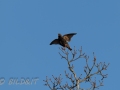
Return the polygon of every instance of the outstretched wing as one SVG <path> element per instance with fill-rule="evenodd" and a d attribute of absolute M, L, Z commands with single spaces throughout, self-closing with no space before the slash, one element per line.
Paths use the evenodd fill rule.
<path fill-rule="evenodd" d="M 71 34 L 66 34 L 62 37 L 67 41 L 70 41 L 74 34 L 75 35 L 78 33 L 69 33 Z"/>
<path fill-rule="evenodd" d="M 50 44 L 50 45 L 55 44 L 59 44 L 59 40 L 58 39 L 54 39 Z"/>

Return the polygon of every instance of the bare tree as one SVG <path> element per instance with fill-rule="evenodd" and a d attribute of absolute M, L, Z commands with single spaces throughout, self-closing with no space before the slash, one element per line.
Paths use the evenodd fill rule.
<path fill-rule="evenodd" d="M 74 49 L 72 53 L 71 51 L 72 57 L 71 59 L 68 59 L 69 54 L 68 51 L 60 49 L 64 55 L 62 55 L 59 51 L 59 53 L 61 57 L 62 58 L 63 58 L 67 61 L 68 69 L 70 72 L 71 73 L 67 73 L 65 70 L 65 74 L 66 78 L 70 80 L 69 82 L 71 82 L 71 85 L 67 83 L 63 84 L 62 85 L 62 80 L 63 80 L 61 76 L 61 74 L 57 77 L 56 77 L 53 75 L 52 74 L 53 79 L 49 78 L 48 79 L 47 75 L 45 80 L 42 80 L 46 83 L 44 84 L 50 88 L 50 90 L 59 90 L 57 89 L 62 90 L 92 90 L 99 89 L 100 86 L 103 86 L 103 81 L 105 77 L 106 79 L 108 74 L 103 74 L 103 71 L 106 70 L 107 70 L 107 69 L 109 65 L 110 64 L 105 64 L 105 62 L 101 63 L 103 62 L 98 63 L 96 62 L 97 60 L 93 52 L 93 61 L 92 61 L 93 63 L 91 67 L 90 66 L 88 62 L 89 56 L 88 56 L 84 53 L 82 52 L 82 48 L 81 46 L 80 50 L 77 51 L 74 47 Z M 71 63 L 76 61 L 81 59 L 79 58 L 84 58 L 86 63 L 83 69 L 85 74 L 86 75 L 82 77 L 82 73 L 78 78 L 77 76 L 74 69 L 74 65 Z M 83 83 L 84 82 L 89 83 L 90 85 L 90 87 L 86 89 L 81 87 L 81 83 Z M 99 79 L 101 80 L 96 81 L 96 79 L 95 75 L 102 77 Z M 76 58 L 77 52 L 78 52 L 79 52 L 78 58 L 77 56 Z M 95 70 L 93 73 L 93 69 L 95 68 Z"/>

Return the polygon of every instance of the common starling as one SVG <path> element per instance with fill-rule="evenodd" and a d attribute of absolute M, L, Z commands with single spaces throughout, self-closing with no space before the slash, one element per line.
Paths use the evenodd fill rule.
<path fill-rule="evenodd" d="M 50 44 L 50 45 L 54 44 L 58 44 L 64 47 L 65 48 L 66 47 L 70 50 L 72 50 L 69 45 L 68 43 L 71 39 L 73 36 L 74 35 L 78 34 L 76 33 L 69 33 L 71 34 L 66 34 L 62 36 L 61 34 L 58 34 L 58 39 L 54 39 Z"/>

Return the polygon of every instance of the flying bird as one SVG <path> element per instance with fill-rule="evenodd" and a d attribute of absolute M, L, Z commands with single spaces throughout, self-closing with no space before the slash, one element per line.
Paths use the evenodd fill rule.
<path fill-rule="evenodd" d="M 74 37 L 72 36 L 78 34 L 76 33 L 68 33 L 70 34 L 66 34 L 62 36 L 61 34 L 58 34 L 58 38 L 53 40 L 50 44 L 50 45 L 54 44 L 58 44 L 64 47 L 65 49 L 65 47 L 69 49 L 71 51 L 72 50 L 69 45 L 68 42 L 70 42 L 72 37 Z"/>

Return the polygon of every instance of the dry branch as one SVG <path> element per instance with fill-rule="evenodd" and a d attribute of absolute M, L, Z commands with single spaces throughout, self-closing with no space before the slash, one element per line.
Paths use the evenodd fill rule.
<path fill-rule="evenodd" d="M 69 59 L 68 57 L 69 55 L 68 51 L 61 49 L 60 48 L 61 52 L 65 55 L 62 55 L 59 51 L 59 55 L 67 61 L 68 68 L 71 73 L 67 73 L 65 70 L 65 74 L 66 78 L 68 78 L 70 80 L 71 84 L 70 86 L 68 83 L 62 85 L 62 82 L 61 73 L 59 77 L 54 77 L 52 74 L 53 80 L 49 79 L 46 76 L 46 80 L 42 80 L 46 83 L 44 84 L 50 88 L 50 90 L 59 90 L 57 89 L 64 90 L 84 90 L 86 89 L 82 89 L 80 86 L 80 83 L 85 82 L 86 82 L 90 83 L 91 87 L 85 90 L 93 90 L 97 89 L 101 86 L 103 86 L 103 81 L 105 77 L 106 79 L 108 74 L 103 74 L 103 71 L 106 70 L 107 70 L 107 69 L 109 65 L 110 64 L 106 64 L 104 61 L 104 63 L 100 62 L 101 63 L 96 63 L 97 60 L 93 52 L 94 59 L 93 57 L 93 63 L 91 67 L 90 67 L 88 62 L 89 56 L 85 55 L 85 53 L 82 53 L 82 46 L 79 51 L 78 49 L 79 53 L 79 55 L 80 56 L 76 57 L 77 51 L 74 47 L 73 53 L 71 50 L 72 58 L 73 59 Z M 86 64 L 84 68 L 85 75 L 83 79 L 82 77 L 82 73 L 78 78 L 74 70 L 74 65 L 70 63 L 73 62 L 80 59 L 80 58 L 84 58 L 86 63 Z M 101 77 L 100 81 L 99 79 L 99 83 L 98 86 L 95 78 L 95 80 L 91 79 L 96 75 L 102 76 Z M 93 68 L 94 68 L 98 69 L 93 73 L 92 74 Z M 48 84 L 50 83 L 53 85 Z"/>

